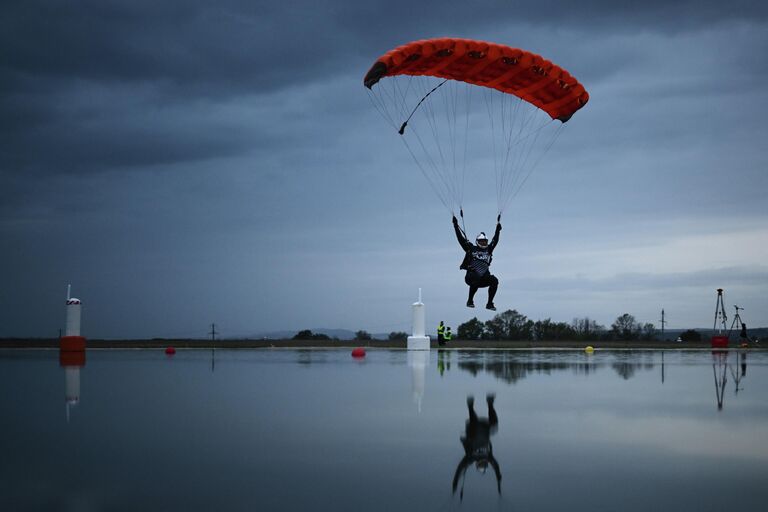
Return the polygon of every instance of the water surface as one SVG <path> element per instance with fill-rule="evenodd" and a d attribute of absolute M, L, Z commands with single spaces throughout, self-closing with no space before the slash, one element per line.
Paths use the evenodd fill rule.
<path fill-rule="evenodd" d="M 423 510 L 491 510 L 680 511 L 765 510 L 768 490 L 768 354 L 759 352 L 673 352 L 629 351 L 598 352 L 590 356 L 577 351 L 444 351 L 419 354 L 371 349 L 364 361 L 353 360 L 348 350 L 275 350 L 179 351 L 172 359 L 157 351 L 89 351 L 84 366 L 62 366 L 56 351 L 0 351 L 0 434 L 4 440 L 0 476 L 0 510 Z"/>

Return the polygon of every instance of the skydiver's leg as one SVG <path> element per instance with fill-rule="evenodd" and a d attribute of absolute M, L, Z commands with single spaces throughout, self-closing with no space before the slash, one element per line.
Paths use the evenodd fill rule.
<path fill-rule="evenodd" d="M 469 271 L 465 277 L 465 282 L 469 287 L 469 291 L 467 303 L 467 307 L 474 307 L 474 297 L 479 287 L 478 284 Z"/>
<path fill-rule="evenodd" d="M 474 297 L 479 287 L 471 285 L 469 287 L 469 291 L 467 305 L 474 305 Z"/>
<path fill-rule="evenodd" d="M 478 418 L 474 409 L 474 396 L 467 396 L 467 404 L 469 416 L 469 421 L 471 425 L 477 424 Z"/>
<path fill-rule="evenodd" d="M 492 304 L 498 287 L 498 280 L 494 275 L 490 275 L 489 281 L 488 300 L 488 304 Z"/>
<path fill-rule="evenodd" d="M 486 398 L 488 408 L 489 422 L 492 429 L 498 424 L 498 419 L 497 414 L 494 407 L 494 403 L 495 397 L 493 394 L 489 394 Z"/>

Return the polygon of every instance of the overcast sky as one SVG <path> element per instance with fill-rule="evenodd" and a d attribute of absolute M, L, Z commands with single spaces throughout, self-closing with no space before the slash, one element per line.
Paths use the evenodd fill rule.
<path fill-rule="evenodd" d="M 606 325 L 625 312 L 657 325 L 664 307 L 670 328 L 711 327 L 717 287 L 724 288 L 727 308 L 737 303 L 748 326 L 768 326 L 768 58 L 768 4 L 758 1 L 434 1 L 315 0 L 283 2 L 243 1 L 26 1 L 3 2 L 0 13 L 0 336 L 55 336 L 63 324 L 67 282 L 83 303 L 83 335 L 94 338 L 205 336 L 213 321 L 223 336 L 235 337 L 273 330 L 329 327 L 382 332 L 410 329 L 410 306 L 421 286 L 430 324 L 443 320 L 454 327 L 476 315 L 486 321 L 493 313 L 465 308 L 466 288 L 449 215 L 396 137 L 370 103 L 361 80 L 376 58 L 391 48 L 418 39 L 449 36 L 482 39 L 537 52 L 569 70 L 588 90 L 592 99 L 573 119 L 506 213 L 492 268 L 501 281 L 496 307 L 517 310 L 531 318 L 567 321 L 587 315 Z M 470 232 L 493 230 L 492 213 L 470 217 Z M 485 212 L 489 197 L 466 197 L 466 211 Z"/>

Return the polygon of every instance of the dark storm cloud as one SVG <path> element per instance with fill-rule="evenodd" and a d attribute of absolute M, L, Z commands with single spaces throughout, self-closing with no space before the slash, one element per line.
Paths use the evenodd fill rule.
<path fill-rule="evenodd" d="M 720 2 L 518 2 L 484 1 L 468 3 L 385 1 L 362 2 L 302 1 L 286 3 L 248 2 L 28 2 L 4 6 L 0 34 L 0 45 L 5 49 L 0 59 L 0 135 L 0 169 L 7 173 L 33 170 L 44 173 L 64 173 L 155 165 L 227 156 L 251 150 L 253 139 L 272 145 L 269 128 L 259 132 L 264 137 L 244 136 L 243 125 L 215 118 L 216 103 L 240 96 L 260 95 L 344 73 L 361 75 L 373 57 L 396 45 L 417 38 L 452 34 L 478 38 L 487 27 L 512 30 L 516 26 L 540 26 L 542 31 L 568 29 L 588 32 L 592 26 L 619 33 L 638 31 L 681 31 L 705 24 L 764 19 L 768 8 L 758 2 L 730 2 L 725 10 Z"/>
<path fill-rule="evenodd" d="M 153 81 L 166 82 L 176 90 L 190 88 L 202 94 L 202 86 L 217 92 L 260 89 L 304 81 L 339 69 L 351 58 L 365 58 L 416 37 L 471 33 L 488 25 L 513 26 L 519 24 L 537 24 L 544 28 L 589 30 L 591 26 L 614 27 L 616 32 L 639 31 L 678 31 L 736 20 L 763 21 L 768 14 L 765 3 L 736 0 L 727 4 L 715 1 L 645 1 L 641 2 L 601 1 L 586 2 L 540 1 L 417 2 L 392 0 L 360 2 L 311 0 L 276 3 L 243 1 L 215 2 L 22 2 L 4 8 L 0 43 L 7 50 L 2 58 L 4 88 L 27 84 L 25 77 L 76 77 L 83 80 L 128 82 Z"/>

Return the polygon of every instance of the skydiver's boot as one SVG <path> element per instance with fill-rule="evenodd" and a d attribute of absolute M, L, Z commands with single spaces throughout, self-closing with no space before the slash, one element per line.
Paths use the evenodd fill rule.
<path fill-rule="evenodd" d="M 498 285 L 498 280 L 495 276 L 491 276 L 491 280 L 488 291 L 488 299 L 486 309 L 496 311 L 496 308 L 493 301 L 497 291 Z"/>
<path fill-rule="evenodd" d="M 466 305 L 466 306 L 470 308 L 474 308 L 475 307 L 473 299 L 476 292 L 477 292 L 478 288 L 475 286 L 470 285 L 468 299 Z"/>

